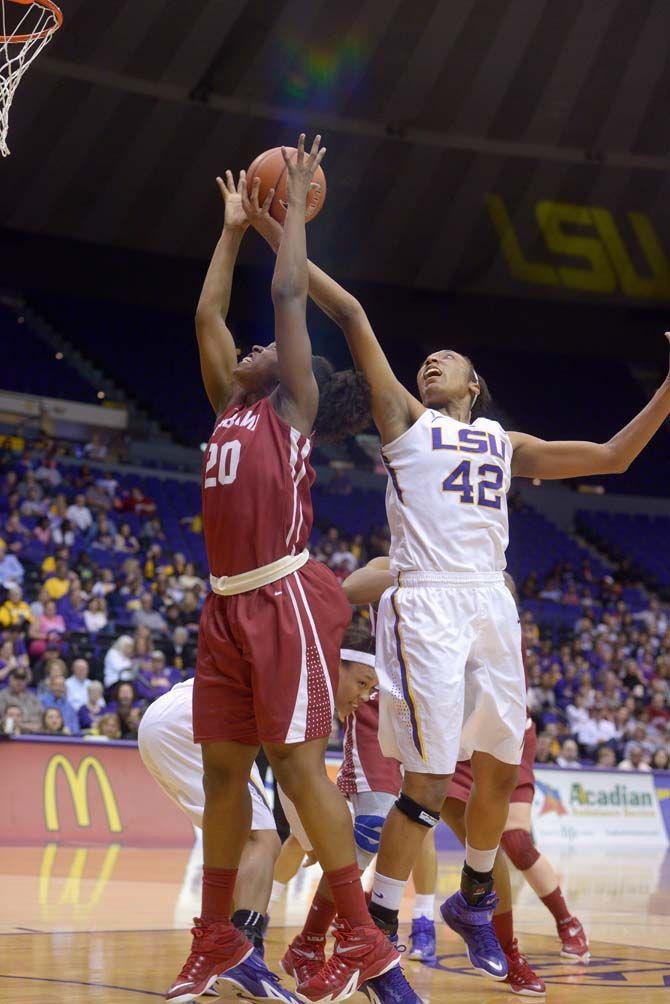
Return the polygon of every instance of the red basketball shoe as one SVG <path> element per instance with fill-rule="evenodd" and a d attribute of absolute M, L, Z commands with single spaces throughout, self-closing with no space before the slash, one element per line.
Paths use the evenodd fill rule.
<path fill-rule="evenodd" d="M 544 983 L 531 968 L 524 956 L 519 953 L 517 939 L 513 940 L 510 950 L 505 952 L 508 964 L 508 975 L 505 981 L 510 987 L 514 994 L 540 997 L 545 995 L 546 987 Z"/>
<path fill-rule="evenodd" d="M 297 987 L 297 995 L 309 1004 L 331 1004 L 347 999 L 366 981 L 386 972 L 399 963 L 400 955 L 383 932 L 372 923 L 364 926 L 351 927 L 345 920 L 340 920 L 334 930 L 335 948 L 332 956 L 318 972 Z"/>
<path fill-rule="evenodd" d="M 582 925 L 576 917 L 572 917 L 557 924 L 557 929 L 562 945 L 560 955 L 565 962 L 572 964 L 582 963 L 587 965 L 591 956 L 587 936 Z"/>
<path fill-rule="evenodd" d="M 326 939 L 324 935 L 311 934 L 307 935 L 300 933 L 290 944 L 279 964 L 281 969 L 288 975 L 293 977 L 297 984 L 305 983 L 325 966 L 325 947 Z"/>
<path fill-rule="evenodd" d="M 166 994 L 166 999 L 173 1004 L 187 1004 L 211 988 L 220 976 L 246 959 L 253 951 L 253 946 L 232 924 L 229 920 L 213 923 L 206 923 L 195 917 L 192 930 L 193 940 L 191 951 L 180 973 Z"/>

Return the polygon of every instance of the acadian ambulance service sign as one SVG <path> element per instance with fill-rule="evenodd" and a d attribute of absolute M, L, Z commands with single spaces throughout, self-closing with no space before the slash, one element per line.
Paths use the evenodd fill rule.
<path fill-rule="evenodd" d="M 592 841 L 625 844 L 630 842 L 667 845 L 668 839 L 665 826 L 659 807 L 652 773 L 535 768 L 536 788 L 532 811 L 534 831 L 540 844 L 545 840 L 556 840 L 593 845 Z"/>

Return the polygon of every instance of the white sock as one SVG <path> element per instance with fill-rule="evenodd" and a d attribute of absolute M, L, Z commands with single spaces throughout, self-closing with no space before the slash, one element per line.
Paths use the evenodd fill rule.
<path fill-rule="evenodd" d="M 278 901 L 286 889 L 286 884 L 275 881 L 273 881 L 270 902 L 271 903 Z"/>
<path fill-rule="evenodd" d="M 404 880 L 399 880 L 384 876 L 377 872 L 375 875 L 371 902 L 390 910 L 399 910 L 402 900 L 406 883 Z"/>
<path fill-rule="evenodd" d="M 414 904 L 413 919 L 424 917 L 434 921 L 435 899 L 435 894 L 430 894 L 424 895 L 416 894 Z"/>
<path fill-rule="evenodd" d="M 498 846 L 490 850 L 481 850 L 473 848 L 466 840 L 466 851 L 465 860 L 467 865 L 475 871 L 481 873 L 486 873 L 492 871 L 496 855 L 498 850 Z"/>

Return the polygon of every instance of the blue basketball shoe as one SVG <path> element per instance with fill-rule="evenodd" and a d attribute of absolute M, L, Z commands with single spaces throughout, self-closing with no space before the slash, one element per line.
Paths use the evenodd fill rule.
<path fill-rule="evenodd" d="M 397 965 L 385 973 L 367 981 L 360 987 L 360 991 L 374 1004 L 423 1004 L 422 1000 L 415 992 L 407 980 L 401 966 Z"/>
<path fill-rule="evenodd" d="M 426 964 L 434 964 L 437 958 L 436 953 L 436 935 L 435 922 L 426 917 L 422 916 L 412 920 L 408 958 L 420 961 Z"/>
<path fill-rule="evenodd" d="M 497 981 L 504 981 L 508 974 L 508 965 L 506 957 L 498 941 L 492 922 L 493 913 L 497 903 L 497 895 L 493 892 L 488 893 L 477 906 L 470 905 L 459 890 L 442 904 L 440 911 L 445 923 L 465 941 L 468 956 L 471 964 L 476 971 Z"/>
<path fill-rule="evenodd" d="M 268 999 L 286 1002 L 290 1004 L 298 1004 L 298 998 L 282 986 L 278 976 L 271 972 L 258 951 L 254 950 L 250 956 L 237 966 L 231 969 L 221 976 L 219 980 L 231 983 L 245 994 L 256 999 Z"/>

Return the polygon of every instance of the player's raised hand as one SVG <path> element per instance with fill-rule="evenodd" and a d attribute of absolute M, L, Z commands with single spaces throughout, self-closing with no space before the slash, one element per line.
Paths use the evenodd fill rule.
<path fill-rule="evenodd" d="M 288 182 L 288 202 L 294 201 L 304 207 L 313 177 L 317 168 L 321 163 L 326 153 L 326 147 L 320 148 L 321 136 L 317 135 L 314 140 L 309 155 L 305 155 L 305 134 L 300 134 L 297 149 L 297 154 L 295 160 L 290 157 L 285 147 L 281 148 L 282 155 L 287 168 Z"/>
<path fill-rule="evenodd" d="M 252 190 L 250 196 L 246 183 L 242 190 L 242 201 L 246 216 L 250 224 L 276 251 L 280 243 L 283 229 L 280 223 L 271 216 L 270 209 L 275 192 L 273 188 L 269 189 L 263 204 L 259 203 L 260 177 L 255 177 L 252 186 Z"/>
<path fill-rule="evenodd" d="M 231 171 L 227 170 L 225 174 L 225 180 L 220 177 L 215 178 L 225 205 L 224 229 L 245 231 L 250 223 L 245 212 L 242 199 L 242 191 L 246 192 L 246 173 L 241 170 L 237 188 Z"/>

